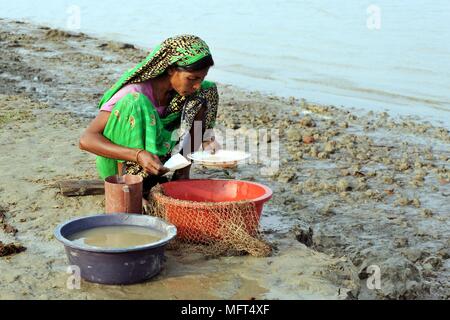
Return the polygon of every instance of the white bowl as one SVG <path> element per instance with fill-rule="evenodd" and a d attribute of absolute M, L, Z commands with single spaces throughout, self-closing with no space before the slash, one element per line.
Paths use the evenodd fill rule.
<path fill-rule="evenodd" d="M 242 151 L 226 150 L 222 150 L 222 149 L 213 154 L 209 151 L 201 151 L 190 154 L 187 156 L 189 159 L 206 167 L 235 168 L 239 162 L 248 159 L 250 156 L 250 154 Z"/>

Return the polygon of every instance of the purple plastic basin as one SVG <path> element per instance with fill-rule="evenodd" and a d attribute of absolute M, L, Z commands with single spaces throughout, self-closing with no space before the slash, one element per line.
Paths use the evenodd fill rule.
<path fill-rule="evenodd" d="M 145 215 L 123 214 L 102 214 L 87 217 L 77 218 L 61 224 L 56 228 L 54 233 L 56 238 L 64 244 L 65 249 L 70 265 L 75 265 L 79 267 L 81 272 L 81 277 L 87 281 L 96 283 L 116 285 L 121 285 L 138 283 L 146 281 L 159 273 L 163 267 L 164 257 L 164 249 L 167 243 L 175 237 L 177 232 L 176 227 L 166 222 L 159 218 Z M 68 239 L 72 235 L 78 232 L 94 228 L 107 226 L 135 226 L 146 227 L 161 232 L 166 235 L 160 240 L 146 245 L 127 248 L 114 249 L 112 248 L 97 248 L 78 244 Z"/>

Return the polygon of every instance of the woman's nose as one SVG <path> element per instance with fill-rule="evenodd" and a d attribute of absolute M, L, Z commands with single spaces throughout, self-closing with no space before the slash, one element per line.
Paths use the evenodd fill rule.
<path fill-rule="evenodd" d="M 200 89 L 201 85 L 201 83 L 198 83 L 194 85 L 193 88 L 195 91 L 199 89 Z"/>

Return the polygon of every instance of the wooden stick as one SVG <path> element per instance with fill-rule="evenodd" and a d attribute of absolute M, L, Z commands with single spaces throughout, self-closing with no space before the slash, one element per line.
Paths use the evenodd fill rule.
<path fill-rule="evenodd" d="M 69 197 L 74 196 L 98 195 L 105 194 L 104 185 L 104 180 L 64 180 L 66 181 L 61 181 L 57 183 L 59 185 L 62 195 Z"/>

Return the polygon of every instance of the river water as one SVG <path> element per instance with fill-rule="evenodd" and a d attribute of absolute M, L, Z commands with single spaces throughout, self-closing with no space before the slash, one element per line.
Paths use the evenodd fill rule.
<path fill-rule="evenodd" d="M 198 34 L 209 44 L 217 65 L 210 71 L 209 79 L 247 89 L 283 96 L 293 96 L 320 103 L 382 111 L 387 110 L 394 114 L 413 115 L 450 127 L 450 3 L 446 0 L 380 0 L 375 2 L 362 0 L 348 0 L 344 1 L 320 0 L 313 1 L 273 0 L 186 1 L 174 0 L 157 1 L 131 0 L 126 1 L 50 0 L 33 1 L 29 0 L 0 0 L 0 17 L 40 23 L 59 28 L 83 32 L 100 37 L 128 42 L 148 49 L 170 36 L 186 33 Z"/>

